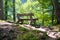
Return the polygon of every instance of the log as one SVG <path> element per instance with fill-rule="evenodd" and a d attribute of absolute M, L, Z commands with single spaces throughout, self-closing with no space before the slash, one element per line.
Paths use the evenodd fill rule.
<path fill-rule="evenodd" d="M 41 26 L 40 28 L 36 28 L 30 25 L 29 25 L 24 24 L 20 26 L 28 29 L 31 30 L 38 30 L 43 32 L 47 32 L 45 33 L 51 38 L 56 39 L 60 38 L 60 32 L 58 32 L 51 30 L 47 27 Z"/>

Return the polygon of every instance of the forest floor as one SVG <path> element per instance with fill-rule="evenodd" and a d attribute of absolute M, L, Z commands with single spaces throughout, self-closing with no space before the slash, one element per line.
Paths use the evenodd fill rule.
<path fill-rule="evenodd" d="M 55 34 L 56 34 L 57 31 L 57 35 L 60 30 L 60 25 L 55 25 L 55 26 L 53 26 L 51 28 L 47 28 L 47 27 L 41 26 L 40 28 L 36 28 L 34 26 L 31 26 L 31 25 L 26 25 L 26 24 L 23 24 L 21 25 L 19 24 L 20 27 L 23 27 L 22 30 L 24 30 L 24 31 L 29 31 L 24 29 L 25 27 L 26 29 L 30 29 L 30 32 L 31 30 L 38 30 L 39 31 L 40 30 L 40 31 L 45 31 L 49 29 L 49 30 L 51 29 L 51 30 L 56 31 L 56 32 L 53 32 L 54 34 L 52 37 L 54 37 Z M 9 23 L 10 22 L 2 21 L 0 20 L 0 25 L 1 27 L 0 28 L 6 28 L 6 25 L 8 28 L 13 28 L 11 26 L 17 27 L 16 24 L 13 23 Z M 41 27 L 44 28 L 41 30 Z M 21 33 L 21 30 L 20 30 L 20 33 Z M 2 27 L 3 25 L 4 27 Z M 60 32 L 59 35 L 60 35 Z M 45 30 L 45 29 L 47 29 Z M 21 29 L 21 28 L 20 28 Z M 23 32 L 23 31 L 22 31 Z M 38 33 L 39 34 L 39 33 Z M 27 35 L 27 34 L 26 34 Z M 60 37 L 60 36 L 59 37 Z M 55 38 L 56 38 L 56 37 Z"/>
<path fill-rule="evenodd" d="M 0 20 L 0 25 L 16 25 L 18 24 L 7 22 L 3 20 Z M 56 25 L 48 28 L 51 28 L 49 29 L 56 31 L 60 31 L 60 25 Z M 21 24 L 23 25 L 19 24 L 18 25 L 25 26 L 35 27 L 38 28 L 36 26 L 32 26 L 27 24 Z M 39 25 L 38 29 L 40 27 Z M 45 27 L 47 27 L 46 25 Z"/>
<path fill-rule="evenodd" d="M 47 40 L 57 40 L 58 36 L 60 39 L 60 35 L 59 28 L 58 29 L 59 25 L 53 26 L 51 28 L 42 26 L 40 28 L 36 28 L 33 26 L 25 24 L 21 24 L 23 25 L 19 25 L 20 29 L 22 28 L 23 31 L 27 33 L 28 32 L 30 32 L 34 30 L 36 31 L 31 33 L 35 34 L 34 33 L 36 34 L 34 35 L 38 34 L 39 36 L 36 36 L 39 37 L 40 36 L 41 37 L 41 36 L 44 37 L 42 40 L 45 38 Z M 29 29 L 30 31 L 28 31 Z M 23 36 L 25 36 L 24 34 Z M 26 29 L 27 29 L 27 30 L 26 31 Z M 27 34 L 26 35 L 27 37 Z M 46 36 L 47 35 L 49 36 Z M 41 38 L 40 38 L 40 39 L 41 39 Z"/>
<path fill-rule="evenodd" d="M 50 29 L 54 31 L 55 31 L 59 32 L 60 30 L 60 25 L 56 25 L 54 26 L 48 27 Z M 46 27 L 48 26 L 34 26 L 26 24 L 23 24 L 19 26 L 25 27 L 29 27 L 38 28 L 42 27 Z M 29 28 L 27 28 L 27 29 L 28 29 Z"/>

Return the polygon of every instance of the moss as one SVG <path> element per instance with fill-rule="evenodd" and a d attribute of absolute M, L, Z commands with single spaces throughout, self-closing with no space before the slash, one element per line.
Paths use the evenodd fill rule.
<path fill-rule="evenodd" d="M 17 37 L 17 40 L 40 40 L 40 34 L 39 36 L 40 31 L 34 30 L 29 30 L 25 28 L 21 27 L 19 27 L 20 32 Z M 42 33 L 45 35 L 42 37 L 46 38 L 46 33 Z"/>
<path fill-rule="evenodd" d="M 23 34 L 21 34 L 17 36 L 18 40 L 23 40 L 21 39 L 26 40 L 39 40 L 39 38 L 37 34 L 32 32 L 27 32 L 22 35 Z"/>
<path fill-rule="evenodd" d="M 29 33 L 25 33 L 23 36 L 23 39 L 26 40 L 39 40 L 39 39 L 36 33 L 31 32 L 27 32 Z"/>
<path fill-rule="evenodd" d="M 37 33 L 39 32 L 35 30 L 29 30 L 25 28 L 19 27 L 20 33 L 19 35 L 18 33 L 17 40 L 39 40 L 39 37 Z"/>

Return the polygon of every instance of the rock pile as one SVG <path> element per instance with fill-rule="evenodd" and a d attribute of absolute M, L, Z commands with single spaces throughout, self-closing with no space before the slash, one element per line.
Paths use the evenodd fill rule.
<path fill-rule="evenodd" d="M 0 27 L 0 40 L 16 40 L 17 38 L 17 27 L 12 25 L 9 25 L 9 23 L 5 24 L 4 23 L 0 23 L 1 24 Z"/>

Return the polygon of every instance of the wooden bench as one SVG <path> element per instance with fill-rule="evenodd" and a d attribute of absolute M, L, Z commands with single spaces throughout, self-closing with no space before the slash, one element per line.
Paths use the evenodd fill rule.
<path fill-rule="evenodd" d="M 17 14 L 18 21 L 17 22 L 17 23 L 21 22 L 22 25 L 24 21 L 27 20 L 29 21 L 29 24 L 35 23 L 34 24 L 37 22 L 35 21 L 39 19 L 31 17 L 35 15 L 31 13 L 26 14 L 24 13 L 20 14 Z M 21 16 L 23 17 L 26 16 L 30 18 L 21 18 Z"/>

